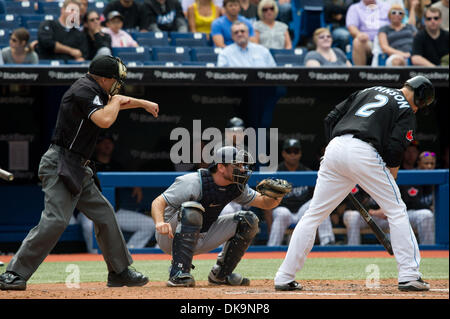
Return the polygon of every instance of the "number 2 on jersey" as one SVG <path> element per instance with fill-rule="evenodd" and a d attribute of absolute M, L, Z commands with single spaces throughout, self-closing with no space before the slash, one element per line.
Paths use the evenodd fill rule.
<path fill-rule="evenodd" d="M 376 102 L 368 103 L 359 108 L 358 111 L 354 114 L 357 116 L 364 117 L 368 117 L 375 111 L 373 110 L 369 110 L 372 109 L 382 107 L 387 104 L 388 100 L 389 101 L 388 97 L 380 94 L 379 94 L 374 97 L 378 101 Z"/>

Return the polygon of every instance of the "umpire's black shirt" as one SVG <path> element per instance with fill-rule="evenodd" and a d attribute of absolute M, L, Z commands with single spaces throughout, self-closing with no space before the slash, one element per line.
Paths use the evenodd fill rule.
<path fill-rule="evenodd" d="M 85 158 L 90 159 L 95 149 L 96 142 L 101 129 L 90 120 L 90 116 L 97 110 L 103 108 L 108 102 L 108 95 L 88 73 L 74 83 L 63 96 L 58 114 L 56 125 L 51 142 L 79 154 Z"/>

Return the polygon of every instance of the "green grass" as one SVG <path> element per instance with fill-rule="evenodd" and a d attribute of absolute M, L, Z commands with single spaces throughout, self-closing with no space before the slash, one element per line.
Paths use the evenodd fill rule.
<path fill-rule="evenodd" d="M 376 265 L 379 270 L 380 279 L 397 278 L 397 265 L 394 258 L 311 258 L 306 260 L 304 268 L 297 275 L 297 279 L 301 280 L 312 279 L 345 280 L 365 280 L 370 271 L 366 273 L 366 267 L 372 264 Z M 47 262 L 42 264 L 31 278 L 28 283 L 64 283 L 67 277 L 72 271 L 65 269 L 73 263 L 79 267 L 79 276 L 80 282 L 102 282 L 107 280 L 107 271 L 105 263 L 101 261 L 80 261 L 78 262 Z M 244 274 L 251 279 L 273 279 L 277 270 L 282 263 L 282 259 L 243 259 L 235 271 Z M 421 271 L 425 279 L 449 279 L 449 258 L 423 258 L 421 262 Z M 132 266 L 149 277 L 151 281 L 166 281 L 168 277 L 169 260 L 158 261 L 135 261 Z M 205 280 L 215 260 L 198 260 L 194 260 L 195 269 L 191 272 L 197 280 Z"/>

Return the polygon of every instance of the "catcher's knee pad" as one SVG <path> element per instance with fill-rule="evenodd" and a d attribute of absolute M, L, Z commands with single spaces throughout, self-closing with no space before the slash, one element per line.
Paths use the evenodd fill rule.
<path fill-rule="evenodd" d="M 259 220 L 257 216 L 253 212 L 249 211 L 240 211 L 235 214 L 234 218 L 238 221 L 236 233 L 237 235 L 247 241 L 249 240 L 251 241 L 256 235 L 258 231 L 258 226 Z"/>
<path fill-rule="evenodd" d="M 204 209 L 202 205 L 196 202 L 189 201 L 182 204 L 181 210 L 179 216 L 179 220 L 174 237 L 172 247 L 172 265 L 170 273 L 170 277 L 174 276 L 178 273 L 189 273 L 191 268 L 193 255 L 195 247 L 196 246 L 203 221 L 203 215 Z"/>
<path fill-rule="evenodd" d="M 223 250 L 219 255 L 216 264 L 211 271 L 213 277 L 219 280 L 223 280 L 227 276 L 231 274 L 248 248 L 258 231 L 258 225 L 259 219 L 252 211 L 240 211 L 235 214 L 234 219 L 238 221 L 236 233 L 230 240 L 225 243 Z"/>

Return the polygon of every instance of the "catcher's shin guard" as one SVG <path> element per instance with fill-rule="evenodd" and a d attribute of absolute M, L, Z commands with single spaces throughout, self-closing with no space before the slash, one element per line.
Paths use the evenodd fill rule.
<path fill-rule="evenodd" d="M 173 241 L 172 252 L 172 265 L 170 273 L 171 278 L 179 273 L 189 273 L 192 265 L 192 260 L 195 247 L 196 246 L 203 221 L 203 215 L 204 209 L 202 205 L 196 202 L 186 202 L 182 204 L 182 208 L 179 217 L 179 222 L 177 226 Z"/>
<path fill-rule="evenodd" d="M 238 220 L 237 230 L 235 236 L 225 243 L 223 250 L 218 256 L 217 262 L 213 267 L 209 276 L 216 280 L 221 281 L 225 280 L 226 277 L 232 274 L 233 270 L 236 268 L 242 257 L 256 235 L 258 230 L 258 225 L 259 219 L 252 211 L 240 211 L 235 214 L 234 218 Z"/>

